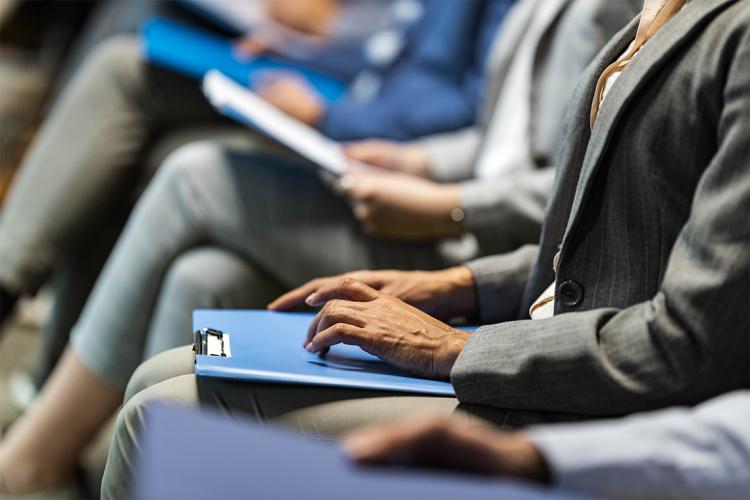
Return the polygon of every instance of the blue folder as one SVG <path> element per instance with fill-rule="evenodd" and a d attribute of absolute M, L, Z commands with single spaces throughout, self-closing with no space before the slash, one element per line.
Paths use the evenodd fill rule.
<path fill-rule="evenodd" d="M 209 70 L 216 69 L 243 85 L 255 86 L 262 72 L 270 70 L 291 71 L 304 79 L 328 101 L 334 101 L 343 95 L 346 90 L 346 85 L 336 78 L 300 64 L 262 56 L 256 57 L 250 60 L 240 60 L 235 55 L 232 40 L 227 39 L 175 21 L 157 17 L 147 21 L 142 30 L 142 44 L 146 59 L 152 63 L 172 69 L 192 78 L 201 79 Z"/>
<path fill-rule="evenodd" d="M 452 385 L 448 382 L 415 377 L 367 353 L 356 346 L 335 345 L 324 358 L 305 350 L 302 346 L 309 325 L 314 316 L 312 313 L 285 313 L 262 311 L 196 310 L 193 314 L 193 329 L 211 328 L 229 334 L 231 357 L 196 355 L 195 375 L 263 382 L 317 385 L 447 396 L 455 395 Z"/>
<path fill-rule="evenodd" d="M 482 500 L 499 499 L 532 500 L 574 498 L 559 491 L 479 476 L 439 471 L 427 471 L 355 466 L 345 458 L 335 443 L 327 440 L 314 440 L 240 419 L 236 420 L 210 412 L 200 413 L 192 409 L 155 405 L 147 408 L 140 458 L 135 465 L 133 497 L 139 499 L 160 499 L 203 500 L 209 499 L 342 500 L 394 500 L 407 499 L 452 500 L 463 499 Z"/>

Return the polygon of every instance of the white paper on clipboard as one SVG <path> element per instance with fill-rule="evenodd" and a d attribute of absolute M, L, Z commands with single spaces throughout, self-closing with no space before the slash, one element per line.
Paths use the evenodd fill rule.
<path fill-rule="evenodd" d="M 215 69 L 206 74 L 203 80 L 203 91 L 211 104 L 221 112 L 258 130 L 305 157 L 335 175 L 341 175 L 351 161 L 346 159 L 341 145 L 329 139 L 318 131 L 291 117 L 267 102 L 250 90 L 240 85 Z"/>

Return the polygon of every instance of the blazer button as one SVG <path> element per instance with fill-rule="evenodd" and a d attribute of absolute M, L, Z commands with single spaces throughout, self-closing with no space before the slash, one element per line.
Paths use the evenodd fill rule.
<path fill-rule="evenodd" d="M 562 283 L 558 288 L 558 297 L 561 305 L 568 307 L 573 307 L 579 305 L 583 299 L 583 289 L 581 285 L 576 282 L 568 280 Z"/>

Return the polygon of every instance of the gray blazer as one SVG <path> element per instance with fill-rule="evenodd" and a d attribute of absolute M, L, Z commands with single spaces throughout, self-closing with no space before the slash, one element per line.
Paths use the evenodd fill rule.
<path fill-rule="evenodd" d="M 433 176 L 440 181 L 463 181 L 463 206 L 466 215 L 464 223 L 468 232 L 475 236 L 479 244 L 479 253 L 484 255 L 508 251 L 538 240 L 544 211 L 555 174 L 550 161 L 558 145 L 565 111 L 581 73 L 607 41 L 640 11 L 642 0 L 541 0 L 556 3 L 557 13 L 546 27 L 536 51 L 532 77 L 533 87 L 529 104 L 530 124 L 530 146 L 526 162 L 515 175 L 492 179 L 470 180 L 484 148 L 485 135 L 493 120 L 503 118 L 494 116 L 496 102 L 505 88 L 506 78 L 517 49 L 525 36 L 533 11 L 519 3 L 498 32 L 488 60 L 486 90 L 479 124 L 472 128 L 431 137 L 423 141 L 433 164 Z"/>
<path fill-rule="evenodd" d="M 540 245 L 524 247 L 512 254 L 478 260 L 470 264 L 476 280 L 480 312 L 484 322 L 506 322 L 482 328 L 471 337 L 453 369 L 452 380 L 460 401 L 506 408 L 588 415 L 614 415 L 677 404 L 693 404 L 728 390 L 747 387 L 750 380 L 750 79 L 750 0 L 692 0 L 650 40 L 619 78 L 607 98 L 592 132 L 588 125 L 594 86 L 603 69 L 623 52 L 636 35 L 637 19 L 618 34 L 585 72 L 566 121 L 563 144 L 558 157 L 558 175 L 547 211 Z M 531 302 L 557 277 L 555 318 L 536 321 L 526 320 Z M 561 252 L 556 277 L 551 262 L 559 247 Z"/>

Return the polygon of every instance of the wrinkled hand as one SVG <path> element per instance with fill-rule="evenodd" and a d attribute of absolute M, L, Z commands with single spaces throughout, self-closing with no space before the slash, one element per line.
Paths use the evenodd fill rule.
<path fill-rule="evenodd" d="M 401 173 L 381 171 L 372 169 L 352 168 L 339 181 L 338 186 L 341 192 L 352 200 L 354 215 L 366 233 L 373 236 L 404 241 L 430 241 L 438 239 L 460 236 L 463 232 L 462 224 L 452 219 L 451 214 L 461 203 L 461 189 L 456 185 L 441 184 Z"/>
<path fill-rule="evenodd" d="M 416 375 L 429 378 L 448 379 L 454 363 L 471 334 L 452 327 L 409 305 L 397 298 L 379 291 L 351 278 L 346 278 L 335 283 L 319 288 L 306 301 L 312 306 L 323 306 L 310 325 L 303 346 L 310 352 L 323 354 L 336 344 L 356 345 L 365 351 L 393 365 Z"/>
<path fill-rule="evenodd" d="M 275 72 L 267 72 L 262 79 L 262 83 L 255 89 L 260 96 L 270 103 L 291 116 L 311 126 L 317 125 L 325 109 L 323 102 L 320 96 L 314 89 L 301 79 L 292 75 Z"/>
<path fill-rule="evenodd" d="M 466 266 L 460 266 L 438 271 L 399 271 L 393 270 L 371 271 L 367 270 L 348 273 L 342 275 L 315 279 L 279 297 L 268 306 L 269 309 L 280 311 L 293 309 L 303 305 L 310 296 L 318 290 L 341 282 L 347 278 L 359 281 L 372 288 L 395 297 L 435 317 L 446 321 L 459 316 L 473 316 L 476 311 L 476 303 L 473 274 Z"/>
<path fill-rule="evenodd" d="M 542 483 L 550 483 L 550 475 L 547 464 L 539 450 L 523 434 L 501 432 L 485 424 L 425 416 L 420 416 L 399 423 L 367 427 L 355 431 L 344 437 L 343 445 L 345 452 L 354 460 L 361 463 L 403 465 L 451 469 L 491 475 L 509 476 Z"/>
<path fill-rule="evenodd" d="M 420 143 L 400 143 L 395 141 L 381 140 L 366 140 L 347 144 L 344 150 L 347 157 L 356 161 L 385 169 L 392 170 L 419 177 L 429 178 L 430 161 L 425 149 Z"/>

